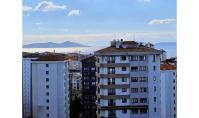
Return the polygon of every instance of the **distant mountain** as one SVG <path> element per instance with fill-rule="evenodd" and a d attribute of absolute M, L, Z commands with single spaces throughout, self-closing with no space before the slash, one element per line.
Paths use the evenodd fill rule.
<path fill-rule="evenodd" d="M 61 43 L 54 43 L 50 42 L 44 43 L 35 43 L 24 45 L 23 44 L 23 48 L 60 48 L 75 47 L 88 47 L 88 46 L 77 43 L 72 42 L 68 41 Z"/>

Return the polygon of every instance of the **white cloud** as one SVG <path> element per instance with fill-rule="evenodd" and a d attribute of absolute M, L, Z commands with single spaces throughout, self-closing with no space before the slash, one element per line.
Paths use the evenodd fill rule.
<path fill-rule="evenodd" d="M 68 16 L 76 16 L 80 15 L 80 11 L 78 10 L 71 10 L 68 14 Z"/>
<path fill-rule="evenodd" d="M 145 2 L 151 2 L 151 0 L 142 0 Z"/>
<path fill-rule="evenodd" d="M 32 11 L 33 8 L 30 6 L 23 6 L 22 9 L 24 11 Z"/>
<path fill-rule="evenodd" d="M 34 11 L 41 11 L 45 12 L 52 11 L 64 10 L 68 8 L 67 7 L 66 5 L 59 5 L 52 3 L 54 2 L 48 1 L 41 1 L 43 2 L 39 2 L 37 5 L 36 7 L 35 5 Z"/>
<path fill-rule="evenodd" d="M 175 20 L 177 19 L 173 19 L 168 18 L 164 19 L 154 19 L 152 20 L 147 24 L 152 25 L 159 25 L 166 24 L 170 24 L 177 21 Z"/>
<path fill-rule="evenodd" d="M 44 24 L 41 22 L 37 22 L 34 24 L 38 26 Z"/>

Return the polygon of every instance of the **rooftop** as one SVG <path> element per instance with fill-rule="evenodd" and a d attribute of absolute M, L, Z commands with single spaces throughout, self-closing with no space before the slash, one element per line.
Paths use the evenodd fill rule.
<path fill-rule="evenodd" d="M 65 56 L 60 54 L 59 55 L 57 54 L 46 54 L 48 55 L 43 55 L 41 56 L 37 59 L 34 61 L 64 61 L 65 60 Z"/>
<path fill-rule="evenodd" d="M 176 70 L 177 68 L 177 66 L 169 64 L 161 64 L 160 67 L 161 70 Z"/>
<path fill-rule="evenodd" d="M 113 41 L 111 42 L 111 46 L 110 46 L 106 48 L 104 48 L 95 52 L 96 53 L 103 53 L 118 52 L 160 52 L 160 50 L 155 49 L 151 43 L 146 43 L 148 44 L 143 45 L 143 43 L 139 43 L 134 41 L 126 41 L 120 40 L 122 41 Z"/>

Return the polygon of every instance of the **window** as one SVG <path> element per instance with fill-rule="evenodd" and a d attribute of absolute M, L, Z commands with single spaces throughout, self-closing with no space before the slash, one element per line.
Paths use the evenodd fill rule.
<path fill-rule="evenodd" d="M 138 93 L 138 88 L 131 88 L 131 92 L 134 93 Z"/>
<path fill-rule="evenodd" d="M 126 71 L 126 67 L 122 67 L 122 71 Z"/>
<path fill-rule="evenodd" d="M 127 89 L 126 88 L 122 88 L 122 92 L 127 92 Z"/>
<path fill-rule="evenodd" d="M 145 87 L 141 87 L 140 90 L 141 93 L 143 93 L 147 92 L 147 88 Z"/>
<path fill-rule="evenodd" d="M 49 103 L 49 99 L 48 100 L 47 98 L 46 103 Z"/>
<path fill-rule="evenodd" d="M 131 80 L 131 82 L 138 82 L 138 77 L 132 77 Z"/>
<path fill-rule="evenodd" d="M 176 114 L 174 114 L 174 118 L 176 118 Z"/>
<path fill-rule="evenodd" d="M 46 64 L 46 67 L 49 67 L 49 64 Z"/>
<path fill-rule="evenodd" d="M 49 78 L 46 78 L 46 82 L 49 82 Z"/>
<path fill-rule="evenodd" d="M 108 74 L 115 74 L 115 68 L 113 67 L 109 67 L 108 70 Z"/>
<path fill-rule="evenodd" d="M 153 55 L 153 62 L 157 61 L 156 60 L 156 55 Z"/>
<path fill-rule="evenodd" d="M 122 82 L 127 82 L 127 78 L 122 78 Z"/>
<path fill-rule="evenodd" d="M 175 76 L 175 72 L 173 72 L 173 76 Z"/>
<path fill-rule="evenodd" d="M 49 106 L 46 106 L 46 110 L 49 110 Z"/>
<path fill-rule="evenodd" d="M 175 83 L 175 79 L 173 79 L 173 83 Z"/>
<path fill-rule="evenodd" d="M 138 67 L 137 66 L 133 66 L 132 68 L 131 66 L 131 71 L 138 71 Z"/>
<path fill-rule="evenodd" d="M 139 80 L 139 82 L 147 82 L 147 77 L 140 77 Z"/>
<path fill-rule="evenodd" d="M 114 85 L 115 83 L 115 79 L 113 78 L 108 78 L 108 85 Z"/>
<path fill-rule="evenodd" d="M 134 108 L 131 110 L 132 114 L 138 114 L 138 109 Z"/>
<path fill-rule="evenodd" d="M 127 113 L 127 109 L 123 109 L 122 112 L 123 113 Z"/>
<path fill-rule="evenodd" d="M 139 71 L 147 71 L 147 66 L 140 66 L 139 69 Z"/>
<path fill-rule="evenodd" d="M 154 102 L 156 102 L 156 97 L 154 97 Z"/>
<path fill-rule="evenodd" d="M 176 103 L 175 99 L 174 101 L 174 105 Z"/>
<path fill-rule="evenodd" d="M 49 71 L 46 71 L 46 74 L 49 74 Z"/>
<path fill-rule="evenodd" d="M 107 59 L 108 61 L 106 62 L 111 63 L 115 63 L 115 56 L 111 56 L 107 57 Z"/>
<path fill-rule="evenodd" d="M 46 117 L 49 117 L 49 114 L 46 114 Z"/>
<path fill-rule="evenodd" d="M 46 96 L 49 96 L 49 92 L 46 92 Z"/>
<path fill-rule="evenodd" d="M 131 61 L 138 61 L 138 56 L 131 56 Z"/>
<path fill-rule="evenodd" d="M 126 103 L 127 101 L 127 99 L 123 98 L 122 101 L 122 103 Z"/>
<path fill-rule="evenodd" d="M 175 93 L 173 93 L 174 98 L 175 97 Z"/>
<path fill-rule="evenodd" d="M 46 85 L 47 90 L 49 87 L 49 85 Z"/>
<path fill-rule="evenodd" d="M 141 108 L 140 110 L 140 114 L 147 114 L 147 109 L 145 108 Z"/>
<path fill-rule="evenodd" d="M 121 60 L 124 61 L 126 61 L 126 56 L 121 56 Z"/>
<path fill-rule="evenodd" d="M 156 86 L 154 86 L 154 92 L 156 92 Z"/>
<path fill-rule="evenodd" d="M 146 56 L 139 56 L 139 61 L 146 61 Z"/>
<path fill-rule="evenodd" d="M 156 106 L 154 109 L 154 112 L 156 112 Z"/>
<path fill-rule="evenodd" d="M 132 98 L 132 103 L 138 103 L 138 98 Z"/>
<path fill-rule="evenodd" d="M 153 70 L 155 71 L 156 70 L 156 66 L 153 66 Z"/>
<path fill-rule="evenodd" d="M 147 103 L 147 98 L 140 98 L 140 103 Z"/>
<path fill-rule="evenodd" d="M 173 90 L 175 90 L 175 86 L 173 86 Z"/>
<path fill-rule="evenodd" d="M 176 110 L 175 106 L 174 108 L 174 112 Z"/>
<path fill-rule="evenodd" d="M 155 77 L 154 75 L 153 80 L 156 81 L 156 76 Z"/>

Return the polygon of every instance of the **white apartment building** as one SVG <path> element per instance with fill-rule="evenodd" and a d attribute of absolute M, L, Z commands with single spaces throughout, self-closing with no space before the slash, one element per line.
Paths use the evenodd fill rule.
<path fill-rule="evenodd" d="M 97 70 L 96 74 L 97 78 L 97 92 L 96 90 L 97 98 L 97 117 L 100 118 L 161 118 L 161 111 L 160 78 L 160 54 L 163 53 L 159 50 L 154 49 L 152 45 L 145 45 L 132 41 L 126 41 L 120 40 L 122 41 L 112 41 L 111 46 L 97 51 L 95 53 L 97 59 L 96 66 Z"/>
<path fill-rule="evenodd" d="M 57 57 L 52 55 L 47 55 L 44 57 L 40 58 L 36 61 L 32 61 L 32 105 L 33 117 L 36 118 L 69 118 L 69 87 L 68 66 L 68 62 L 63 59 Z"/>
<path fill-rule="evenodd" d="M 35 59 L 33 58 L 23 58 L 22 61 L 22 75 L 23 79 L 22 77 L 23 84 L 22 82 L 23 88 L 23 99 L 22 97 L 23 101 L 22 99 L 23 103 L 23 118 L 27 118 L 31 117 L 32 113 L 31 112 L 32 103 L 31 102 L 32 98 L 31 100 L 31 61 Z"/>
<path fill-rule="evenodd" d="M 175 65 L 167 64 L 161 64 L 161 99 L 162 105 L 161 103 L 162 107 L 161 105 L 162 113 L 162 118 L 177 118 L 177 78 L 176 67 Z"/>

